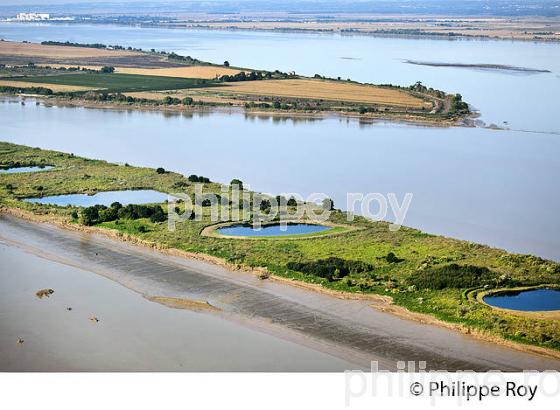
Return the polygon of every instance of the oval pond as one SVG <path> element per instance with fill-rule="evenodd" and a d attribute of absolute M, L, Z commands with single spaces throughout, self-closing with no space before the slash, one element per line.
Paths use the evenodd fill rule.
<path fill-rule="evenodd" d="M 484 302 L 492 306 L 507 309 L 525 311 L 545 311 L 560 310 L 560 290 L 550 289 L 533 289 L 535 290 L 519 291 L 515 291 L 493 295 L 490 295 L 483 298 Z"/>
<path fill-rule="evenodd" d="M 317 233 L 332 229 L 331 227 L 320 225 L 300 223 L 302 224 L 289 224 L 285 226 L 282 226 L 278 224 L 274 225 L 263 226 L 259 229 L 254 229 L 252 225 L 241 224 L 224 227 L 217 229 L 217 232 L 225 236 L 256 237 L 301 235 Z"/>

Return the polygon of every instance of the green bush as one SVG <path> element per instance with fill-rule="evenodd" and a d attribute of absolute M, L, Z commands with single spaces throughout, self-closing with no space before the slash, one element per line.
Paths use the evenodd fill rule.
<path fill-rule="evenodd" d="M 497 283 L 498 275 L 487 268 L 469 265 L 464 265 L 450 264 L 443 266 L 415 272 L 408 280 L 410 285 L 414 285 L 419 289 L 426 289 L 439 290 L 447 288 L 457 288 L 457 289 L 488 285 Z"/>
<path fill-rule="evenodd" d="M 332 281 L 340 279 L 351 274 L 361 273 L 373 270 L 372 266 L 366 263 L 359 261 L 347 260 L 335 257 L 330 257 L 330 258 L 309 262 L 290 262 L 286 265 L 288 269 L 301 272 L 308 275 L 312 275 L 327 279 L 328 281 Z"/>

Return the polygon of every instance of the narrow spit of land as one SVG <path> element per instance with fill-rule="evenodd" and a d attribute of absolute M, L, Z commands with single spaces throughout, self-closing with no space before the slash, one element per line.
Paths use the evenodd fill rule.
<path fill-rule="evenodd" d="M 202 184 L 204 193 L 222 195 L 224 186 L 199 175 L 185 176 L 165 170 L 135 167 L 82 158 L 69 154 L 0 142 L 0 167 L 52 167 L 42 172 L 0 173 L 0 203 L 3 211 L 39 220 L 49 221 L 74 229 L 99 231 L 108 235 L 190 257 L 202 258 L 232 269 L 251 270 L 263 279 L 285 280 L 323 292 L 350 297 L 380 298 L 388 302 L 384 308 L 406 316 L 435 322 L 500 343 L 557 356 L 560 343 L 560 322 L 523 313 L 495 309 L 480 301 L 477 295 L 481 292 L 493 292 L 522 287 L 559 287 L 560 264 L 529 255 L 517 255 L 483 245 L 424 233 L 404 226 L 396 232 L 389 230 L 387 223 L 373 221 L 358 217 L 350 222 L 344 212 L 337 210 L 331 213 L 328 224 L 338 227 L 330 231 L 293 238 L 283 238 L 242 240 L 203 234 L 213 226 L 210 206 L 202 206 L 202 220 L 194 220 L 185 215 L 185 204 L 174 204 L 172 210 L 185 216 L 173 232 L 167 228 L 168 208 L 159 204 L 94 206 L 86 208 L 75 205 L 59 206 L 25 199 L 72 194 L 92 194 L 103 191 L 152 190 L 167 193 L 181 192 L 192 197 L 198 184 Z M 288 213 L 295 211 L 293 203 L 287 208 Z M 297 200 L 284 198 L 288 205 Z"/>
<path fill-rule="evenodd" d="M 98 44 L 81 44 L 54 42 L 38 44 L 1 41 L 0 46 L 0 93 L 9 94 L 32 95 L 79 105 L 123 106 L 137 108 L 186 110 L 234 107 L 248 111 L 267 111 L 289 115 L 344 115 L 365 118 L 418 122 L 434 125 L 461 125 L 473 115 L 459 94 L 450 94 L 430 88 L 418 82 L 408 87 L 359 83 L 345 78 L 327 78 L 317 74 L 311 78 L 292 72 L 271 71 L 231 66 L 227 61 L 220 65 L 208 63 L 189 56 L 183 56 L 173 53 L 150 51 Z"/>
<path fill-rule="evenodd" d="M 367 369 L 372 361 L 378 361 L 382 369 L 396 370 L 397 361 L 425 361 L 429 370 L 487 370 L 520 371 L 524 369 L 560 369 L 560 361 L 514 350 L 506 347 L 474 339 L 457 331 L 411 321 L 377 310 L 373 299 L 342 299 L 276 281 L 263 281 L 245 272 L 233 271 L 205 262 L 166 255 L 159 252 L 115 241 L 99 235 L 68 231 L 48 224 L 39 224 L 6 215 L 0 215 L 0 240 L 41 256 L 103 275 L 157 301 L 200 300 L 207 301 L 212 308 L 200 310 L 200 301 L 193 309 L 217 315 L 255 329 L 321 350 Z"/>

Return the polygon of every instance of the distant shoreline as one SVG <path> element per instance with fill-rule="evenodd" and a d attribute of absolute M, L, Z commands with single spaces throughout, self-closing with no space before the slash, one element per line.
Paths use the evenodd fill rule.
<path fill-rule="evenodd" d="M 433 62 L 429 62 L 410 60 L 405 60 L 405 64 L 419 65 L 423 66 L 438 67 L 466 68 L 477 69 L 481 69 L 501 71 L 511 71 L 525 73 L 551 73 L 551 70 L 514 66 L 510 65 L 494 64 L 477 64 L 455 63 Z"/>

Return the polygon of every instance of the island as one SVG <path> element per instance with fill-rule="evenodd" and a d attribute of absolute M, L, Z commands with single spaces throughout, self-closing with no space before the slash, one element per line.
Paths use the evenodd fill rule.
<path fill-rule="evenodd" d="M 348 78 L 327 78 L 318 73 L 309 78 L 293 72 L 271 71 L 232 66 L 227 60 L 219 65 L 201 61 L 193 57 L 179 55 L 173 52 L 127 48 L 118 45 L 86 44 L 46 41 L 40 44 L 0 41 L 0 93 L 39 97 L 54 103 L 90 106 L 112 106 L 164 110 L 203 110 L 236 109 L 251 112 L 272 112 L 283 115 L 302 116 L 340 115 L 357 117 L 362 119 L 404 121 L 435 125 L 472 125 L 470 119 L 475 116 L 460 94 L 451 94 L 431 88 L 419 82 L 406 87 L 389 84 L 370 84 L 360 83 Z"/>
<path fill-rule="evenodd" d="M 153 203 L 142 204 L 113 202 L 106 205 L 81 206 L 69 204 L 54 205 L 40 200 L 52 196 L 76 194 L 94 195 L 109 191 L 126 193 L 132 190 L 150 190 L 162 193 L 194 195 L 196 184 L 202 184 L 205 193 L 220 195 L 229 184 L 243 185 L 235 178 L 229 183 L 218 183 L 200 175 L 187 176 L 165 170 L 139 167 L 79 157 L 72 154 L 0 142 L 0 167 L 7 169 L 36 166 L 36 172 L 0 172 L 0 212 L 29 220 L 47 222 L 69 229 L 106 235 L 176 256 L 201 259 L 235 270 L 257 275 L 259 279 L 281 281 L 342 298 L 371 298 L 373 307 L 407 318 L 454 328 L 468 334 L 519 349 L 560 358 L 560 331 L 559 310 L 535 312 L 502 307 L 488 303 L 486 298 L 532 290 L 551 292 L 560 288 L 560 264 L 534 256 L 514 254 L 484 245 L 425 233 L 405 226 L 396 231 L 389 229 L 389 223 L 355 217 L 351 222 L 344 211 L 336 209 L 331 202 L 332 212 L 324 230 L 289 236 L 233 237 L 231 233 L 221 235 L 215 231 L 225 224 L 217 225 L 210 218 L 209 204 L 204 204 L 201 219 L 188 217 L 177 223 L 175 231 L 168 229 L 168 213 L 185 214 L 185 204 L 178 201 L 171 208 L 156 196 Z M 289 197 L 285 199 L 289 209 L 295 204 Z"/>

